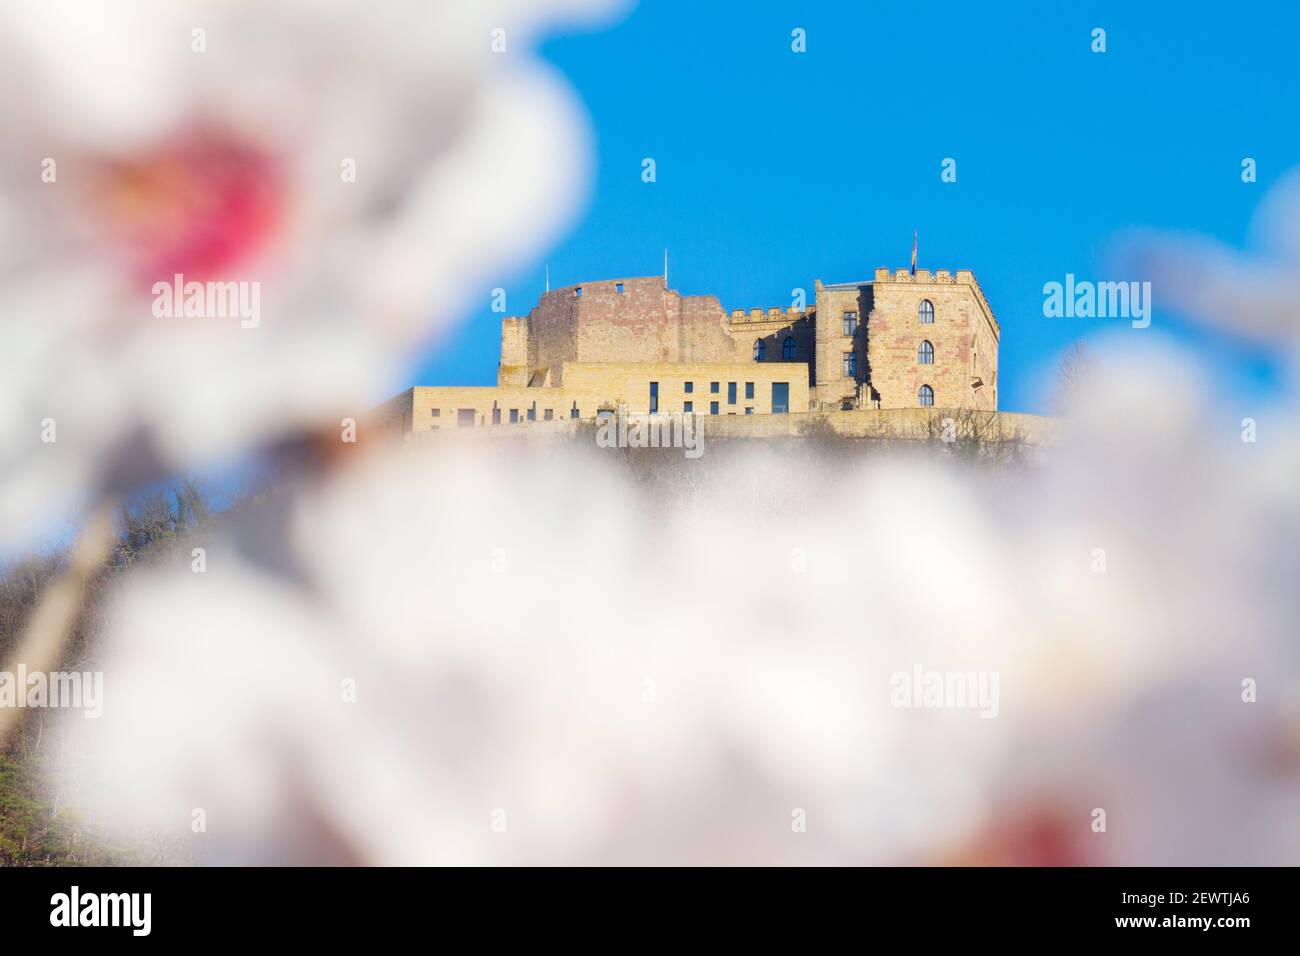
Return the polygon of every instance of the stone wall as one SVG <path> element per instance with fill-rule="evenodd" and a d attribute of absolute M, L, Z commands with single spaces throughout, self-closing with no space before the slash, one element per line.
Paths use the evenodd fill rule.
<path fill-rule="evenodd" d="M 649 383 L 658 382 L 659 412 L 685 412 L 688 401 L 697 414 L 711 413 L 711 407 L 716 401 L 720 415 L 766 414 L 772 411 L 772 385 L 779 382 L 788 385 L 790 411 L 800 412 L 808 410 L 808 368 L 804 363 L 755 362 L 725 364 L 637 363 L 577 363 L 566 368 L 565 389 L 583 397 L 583 408 L 594 398 L 598 404 L 625 404 L 631 412 L 649 412 Z M 732 384 L 735 388 L 735 402 L 730 401 Z M 747 398 L 748 386 L 752 386 L 752 397 Z M 686 391 L 687 382 L 691 384 L 691 393 Z"/>
<path fill-rule="evenodd" d="M 814 310 L 768 308 L 770 309 L 733 310 L 728 320 L 729 333 L 736 342 L 736 361 L 754 361 L 756 342 L 763 341 L 764 362 L 785 362 L 785 342 L 788 337 L 794 340 L 794 356 L 787 360 L 808 363 L 809 385 L 815 384 L 816 349 L 815 344 L 816 319 Z"/>
<path fill-rule="evenodd" d="M 557 368 L 564 362 L 577 360 L 577 302 L 571 290 L 556 290 L 545 294 L 525 320 L 528 332 L 527 355 L 528 374 L 526 384 L 538 370 Z"/>
<path fill-rule="evenodd" d="M 498 372 L 498 386 L 527 386 L 529 379 L 529 340 L 527 319 L 514 317 L 503 319 L 501 337 L 501 351 Z"/>
<path fill-rule="evenodd" d="M 845 401 L 856 401 L 860 384 L 867 380 L 869 369 L 868 343 L 870 332 L 868 321 L 872 307 L 872 286 L 868 283 L 825 285 L 818 280 L 816 284 L 816 369 L 817 403 L 824 408 L 837 408 Z M 854 334 L 844 335 L 845 312 L 856 315 Z M 853 354 L 857 365 L 853 375 L 845 371 L 845 354 Z"/>
<path fill-rule="evenodd" d="M 835 432 L 848 438 L 913 441 L 941 441 L 946 418 L 958 421 L 971 414 L 970 409 L 910 408 L 906 409 L 863 409 L 771 415 L 703 417 L 705 444 L 714 441 L 800 437 L 809 426 L 824 423 Z M 1026 414 L 988 411 L 981 413 L 981 438 L 987 442 L 1016 441 L 1035 446 L 1048 445 L 1063 440 L 1063 424 L 1057 419 Z M 530 436 L 540 440 L 574 435 L 580 422 L 572 420 L 556 420 L 479 430 L 471 433 L 484 436 Z M 444 433 L 426 431 L 417 433 L 419 437 L 438 437 Z"/>
<path fill-rule="evenodd" d="M 527 317 L 529 381 L 537 381 L 538 371 L 550 370 L 552 383 L 562 384 L 561 364 L 579 362 L 633 363 L 637 362 L 732 363 L 750 358 L 728 331 L 726 315 L 715 296 L 684 296 L 665 288 L 663 277 L 633 277 L 580 284 L 548 292 Z"/>
<path fill-rule="evenodd" d="M 563 363 L 704 363 L 729 364 L 753 361 L 755 340 L 765 341 L 766 361 L 782 363 L 785 338 L 795 338 L 795 360 L 810 366 L 815 362 L 814 314 L 794 309 L 738 310 L 728 315 L 715 296 L 685 296 L 666 288 L 662 277 L 630 277 L 584 283 L 546 292 L 527 318 L 511 317 L 503 320 L 500 384 L 539 384 L 548 378 L 552 384 L 562 384 Z M 526 353 L 527 373 L 519 374 L 514 369 Z M 814 384 L 810 367 L 808 385 Z M 526 349 L 517 341 L 522 336 Z"/>
<path fill-rule="evenodd" d="M 562 385 L 455 387 L 415 387 L 382 407 L 398 404 L 387 415 L 405 414 L 407 433 L 512 423 L 512 417 L 519 422 L 568 420 L 594 418 L 599 410 L 625 404 L 631 413 L 649 412 L 651 382 L 658 383 L 659 411 L 710 414 L 716 401 L 718 416 L 771 414 L 774 383 L 787 383 L 790 412 L 806 412 L 809 407 L 808 372 L 804 363 L 564 363 L 553 372 Z M 731 385 L 735 385 L 735 402 L 731 402 Z"/>

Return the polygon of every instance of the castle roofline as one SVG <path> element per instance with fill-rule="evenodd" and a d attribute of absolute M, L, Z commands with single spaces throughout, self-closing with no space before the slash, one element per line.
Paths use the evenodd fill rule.
<path fill-rule="evenodd" d="M 943 269 L 934 270 L 926 269 L 917 269 L 913 275 L 909 268 L 898 268 L 892 272 L 887 268 L 876 269 L 875 282 L 880 284 L 889 283 L 925 285 L 940 284 L 964 284 L 969 285 L 988 319 L 995 337 L 1000 338 L 1000 326 L 972 270 L 959 268 L 955 270 Z"/>
<path fill-rule="evenodd" d="M 612 286 L 618 283 L 643 285 L 656 284 L 661 288 L 667 289 L 667 284 L 663 275 L 652 275 L 650 276 L 618 276 L 587 280 L 553 288 L 543 294 L 550 295 L 567 292 L 571 293 L 580 288 L 595 288 L 603 286 Z"/>

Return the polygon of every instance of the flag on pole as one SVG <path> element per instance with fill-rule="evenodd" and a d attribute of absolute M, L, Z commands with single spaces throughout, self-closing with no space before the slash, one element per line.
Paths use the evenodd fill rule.
<path fill-rule="evenodd" d="M 914 239 L 911 262 L 910 274 L 914 276 L 916 271 L 917 257 L 917 233 L 914 229 Z"/>

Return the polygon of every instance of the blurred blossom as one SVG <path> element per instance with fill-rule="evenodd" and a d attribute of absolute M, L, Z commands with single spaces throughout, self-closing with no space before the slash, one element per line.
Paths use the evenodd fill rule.
<path fill-rule="evenodd" d="M 0 178 L 0 541 L 19 542 L 102 486 L 117 489 L 232 455 L 295 430 L 360 416 L 391 387 L 410 351 L 456 318 L 472 290 L 537 252 L 571 216 L 584 188 L 588 158 L 586 123 L 569 89 L 529 52 L 538 32 L 562 19 L 606 13 L 617 4 L 604 0 L 497 0 L 469 3 L 388 2 L 368 5 L 342 0 L 94 4 L 70 0 L 17 0 L 0 5 L 0 124 L 6 135 Z M 157 318 L 152 289 L 180 273 L 185 281 L 257 283 L 261 320 L 251 329 L 228 317 Z M 491 52 L 492 31 L 505 30 L 506 53 Z M 45 418 L 56 421 L 57 441 L 41 441 Z"/>
<path fill-rule="evenodd" d="M 1297 604 L 1300 439 L 1293 407 L 1257 445 L 1208 427 L 1207 373 L 1182 351 L 1132 335 L 1074 388 L 1066 438 L 1022 468 L 963 467 L 942 452 L 882 453 L 848 464 L 775 444 L 715 449 L 659 489 L 592 445 L 529 450 L 470 434 L 364 456 L 229 515 L 206 544 L 208 571 L 140 569 L 127 578 L 110 609 L 97 663 L 105 672 L 105 716 L 65 722 L 61 747 L 71 800 L 123 835 L 181 834 L 201 861 L 233 863 L 1292 863 L 1297 839 Z M 232 450 L 361 404 L 410 343 L 435 331 L 484 271 L 536 249 L 575 201 L 584 174 L 582 128 L 568 95 L 525 56 L 530 31 L 551 16 L 598 4 L 283 4 L 156 4 L 93 12 L 51 3 L 8 5 L 4 58 L 22 81 L 0 94 L 11 149 L 0 198 L 31 238 L 4 251 L 0 501 L 6 531 L 51 495 Z M 1131 247 L 1168 283 L 1196 280 L 1184 301 L 1232 333 L 1289 328 L 1294 241 L 1263 266 L 1205 246 L 1158 240 Z M 263 280 L 263 328 L 195 327 L 151 322 L 139 277 L 176 266 Z M 917 669 L 998 674 L 999 713 L 894 707 L 890 677 Z M 1295 237 L 1289 185 L 1262 215 L 1270 235 Z M 33 447 L 27 431 L 46 413 L 64 420 L 56 452 Z M 43 155 L 63 156 L 57 188 L 31 184 Z M 508 28 L 510 59 L 492 60 L 485 37 L 498 24 Z M 206 54 L 173 44 L 199 22 L 208 30 Z M 341 158 L 357 157 L 356 187 L 338 183 Z M 1242 679 L 1259 680 L 1259 702 L 1241 702 Z M 33 117 L 31 88 L 51 105 Z"/>
<path fill-rule="evenodd" d="M 1284 345 L 1292 349 L 1292 363 L 1300 346 L 1300 168 L 1287 174 L 1266 194 L 1252 221 L 1253 254 L 1246 254 L 1211 239 L 1197 235 L 1144 231 L 1124 236 L 1117 244 L 1117 260 L 1153 281 L 1154 294 L 1162 309 L 1171 309 L 1213 327 L 1251 340 Z"/>
<path fill-rule="evenodd" d="M 1242 454 L 1206 429 L 1195 364 L 1144 340 L 1143 353 L 1103 362 L 1065 442 L 1022 470 L 961 466 L 942 453 L 881 454 L 851 465 L 780 447 L 720 448 L 683 467 L 683 482 L 656 496 L 611 453 L 585 444 L 525 455 L 508 442 L 458 435 L 358 461 L 326 482 L 239 516 L 210 547 L 208 574 L 157 571 L 130 581 L 111 615 L 102 664 L 120 701 L 98 721 L 70 721 L 69 769 L 109 819 L 126 828 L 184 828 L 191 805 L 224 822 L 193 841 L 200 858 L 244 862 L 514 863 L 1286 863 L 1295 840 L 1297 662 L 1293 642 L 1300 502 L 1262 476 L 1297 471 L 1300 437 L 1292 430 Z M 992 720 L 968 710 L 901 709 L 891 704 L 891 675 L 915 668 L 1000 675 L 1000 711 Z M 1243 677 L 1269 688 L 1255 704 L 1241 702 Z M 1091 831 L 1095 808 L 1106 810 L 1107 832 Z M 339 698 L 345 679 L 356 680 L 356 703 Z M 805 811 L 806 833 L 791 829 L 794 810 Z"/>

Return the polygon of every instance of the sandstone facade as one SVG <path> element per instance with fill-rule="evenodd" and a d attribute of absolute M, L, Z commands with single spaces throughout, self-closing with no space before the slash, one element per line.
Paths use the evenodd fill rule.
<path fill-rule="evenodd" d="M 706 415 L 763 415 L 837 409 L 966 408 L 996 411 L 999 326 L 971 271 L 877 270 L 870 281 L 816 285 L 815 304 L 806 310 L 775 308 L 727 313 L 715 296 L 684 296 L 668 288 L 663 277 L 633 277 L 586 283 L 547 292 L 528 315 L 503 319 L 498 384 L 494 387 L 415 387 L 384 404 L 376 420 L 403 434 L 446 428 L 590 418 L 621 404 L 633 412 L 689 412 Z"/>

